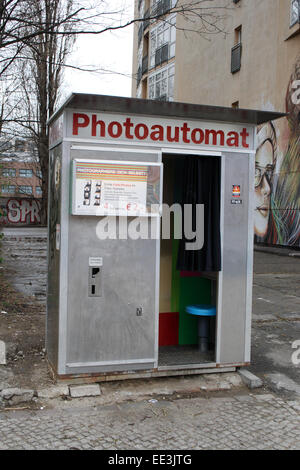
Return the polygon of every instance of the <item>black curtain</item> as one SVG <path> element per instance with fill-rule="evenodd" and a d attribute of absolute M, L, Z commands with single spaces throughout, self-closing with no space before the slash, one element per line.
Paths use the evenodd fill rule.
<path fill-rule="evenodd" d="M 201 272 L 221 271 L 221 254 L 220 231 L 220 189 L 221 173 L 220 158 L 212 157 L 197 157 L 189 156 L 184 158 L 184 168 L 182 178 L 183 189 L 182 192 L 183 225 L 182 232 L 184 237 L 180 240 L 177 263 L 177 269 L 182 271 Z M 186 240 L 184 236 L 184 204 L 193 204 L 193 231 L 196 230 L 195 210 L 196 204 L 204 204 L 204 244 L 202 249 L 198 250 L 186 250 L 185 247 L 186 242 L 191 242 L 194 240 Z"/>

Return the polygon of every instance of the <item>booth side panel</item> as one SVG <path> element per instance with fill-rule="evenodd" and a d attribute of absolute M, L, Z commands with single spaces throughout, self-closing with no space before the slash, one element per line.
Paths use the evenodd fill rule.
<path fill-rule="evenodd" d="M 49 162 L 49 187 L 48 218 L 48 272 L 47 295 L 47 308 L 46 331 L 46 349 L 48 358 L 52 365 L 57 369 L 58 363 L 59 323 L 59 302 L 60 280 L 60 255 L 58 243 L 59 244 L 61 211 L 61 166 L 62 146 L 60 145 L 50 151 Z"/>
<path fill-rule="evenodd" d="M 224 202 L 224 223 L 222 241 L 223 246 L 222 289 L 221 312 L 219 312 L 218 324 L 220 343 L 220 363 L 228 364 L 241 363 L 245 362 L 245 333 L 249 311 L 247 307 L 247 293 L 248 271 L 247 267 L 248 257 L 248 236 L 249 178 L 248 174 L 249 168 L 248 156 L 237 154 L 225 154 Z M 237 185 L 241 189 L 238 197 Z"/>
<path fill-rule="evenodd" d="M 148 239 L 99 239 L 99 223 L 107 223 L 107 229 L 119 231 L 119 217 L 111 217 L 75 216 L 69 215 L 69 231 L 68 256 L 69 260 L 68 277 L 67 351 L 66 364 L 67 373 L 83 373 L 145 369 L 154 367 L 156 358 L 156 313 L 158 289 L 157 282 L 157 253 L 160 241 Z M 158 154 L 146 154 L 140 153 L 103 151 L 99 149 L 82 151 L 74 148 L 71 151 L 71 158 L 75 158 L 138 161 L 157 161 Z M 101 260 L 99 271 L 99 283 L 94 295 L 90 288 L 91 265 L 90 258 Z M 128 216 L 127 225 L 131 224 L 136 219 Z M 152 223 L 159 223 L 159 219 L 153 218 Z"/>

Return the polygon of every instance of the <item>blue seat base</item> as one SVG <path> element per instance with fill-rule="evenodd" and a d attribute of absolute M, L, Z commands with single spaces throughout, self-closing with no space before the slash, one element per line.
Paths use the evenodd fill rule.
<path fill-rule="evenodd" d="M 216 316 L 216 307 L 211 305 L 201 304 L 197 305 L 190 305 L 186 307 L 186 312 L 193 315 L 202 316 Z"/>

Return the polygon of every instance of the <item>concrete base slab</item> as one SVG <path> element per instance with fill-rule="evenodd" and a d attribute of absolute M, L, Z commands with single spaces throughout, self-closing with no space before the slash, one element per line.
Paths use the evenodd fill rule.
<path fill-rule="evenodd" d="M 238 371 L 238 372 L 242 379 L 245 384 L 251 389 L 259 388 L 262 387 L 263 383 L 261 379 L 245 369 L 242 369 Z"/>
<path fill-rule="evenodd" d="M 101 392 L 100 388 L 98 384 L 90 384 L 92 385 L 72 386 L 69 387 L 70 391 L 70 396 L 73 398 L 87 397 L 94 396 L 100 396 Z"/>
<path fill-rule="evenodd" d="M 6 365 L 6 346 L 5 342 L 0 340 L 0 365 Z"/>

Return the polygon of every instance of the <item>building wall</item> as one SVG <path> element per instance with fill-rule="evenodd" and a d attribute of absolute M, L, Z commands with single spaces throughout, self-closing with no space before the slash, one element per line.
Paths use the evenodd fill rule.
<path fill-rule="evenodd" d="M 276 111 L 290 113 L 287 117 L 258 129 L 257 173 L 262 172 L 262 178 L 257 177 L 256 183 L 260 180 L 255 189 L 255 241 L 262 243 L 300 247 L 300 118 L 300 91 L 297 96 L 291 85 L 297 83 L 300 90 L 300 19 L 290 28 L 291 0 L 240 0 L 236 3 L 217 0 L 209 2 L 209 6 L 218 7 L 227 4 L 230 8 L 215 10 L 222 17 L 217 24 L 221 31 L 217 34 L 198 34 L 202 30 L 201 21 L 194 16 L 176 14 L 176 46 L 175 65 L 175 80 L 174 95 L 171 99 L 183 102 Z M 231 57 L 232 49 L 241 39 L 241 66 L 239 71 L 231 73 Z M 133 73 L 135 73 L 137 65 L 137 25 L 135 29 Z M 143 97 L 148 97 L 148 72 L 142 76 L 143 88 Z M 136 80 L 133 80 L 133 96 L 137 96 Z M 149 35 L 149 28 L 144 31 L 145 36 Z M 268 172 L 265 177 L 265 168 L 266 164 Z M 136 0 L 136 13 L 139 4 Z M 238 31 L 241 27 L 240 37 Z"/>
<path fill-rule="evenodd" d="M 22 226 L 39 225 L 41 220 L 40 215 L 40 204 L 39 200 L 31 198 L 10 197 L 6 198 L 2 197 L 0 199 L 0 226 Z"/>
<path fill-rule="evenodd" d="M 6 148 L 2 153 L 0 159 L 0 225 L 10 226 L 23 225 L 21 226 L 36 225 L 40 223 L 40 210 L 41 186 L 41 180 L 39 171 L 39 167 L 34 157 L 27 152 L 19 152 L 13 148 L 10 153 Z M 9 173 L 11 169 L 14 173 Z"/>

